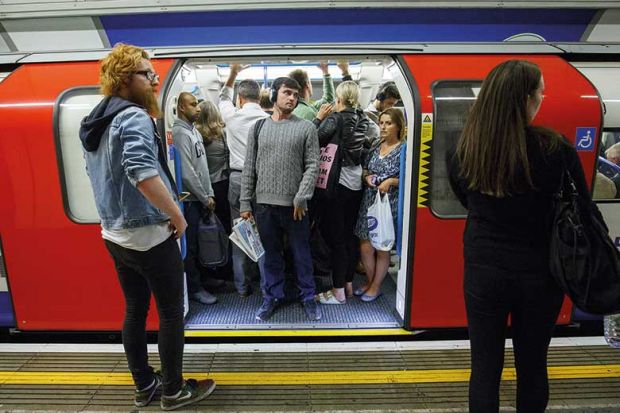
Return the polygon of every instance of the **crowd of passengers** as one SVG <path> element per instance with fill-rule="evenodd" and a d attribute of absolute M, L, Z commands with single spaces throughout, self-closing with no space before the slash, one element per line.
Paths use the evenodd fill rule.
<path fill-rule="evenodd" d="M 381 295 L 381 285 L 390 265 L 390 252 L 375 250 L 369 240 L 367 211 L 379 191 L 389 196 L 394 226 L 396 222 L 401 148 L 405 139 L 405 119 L 402 111 L 393 107 L 401 97 L 393 81 L 381 85 L 374 101 L 364 110 L 359 107 L 360 87 L 350 78 L 347 62 L 338 62 L 343 80 L 336 89 L 326 61 L 318 64 L 323 74 L 323 95 L 318 101 L 311 101 L 312 84 L 306 71 L 297 69 L 273 82 L 270 89 L 262 89 L 256 81 L 248 79 L 238 82 L 236 102 L 232 102 L 237 75 L 248 66 L 231 63 L 229 76 L 219 94 L 217 105 L 207 100 L 200 101 L 192 93 L 182 92 L 177 98 L 177 117 L 172 130 L 174 144 L 181 156 L 183 190 L 190 194 L 184 202 L 184 213 L 187 224 L 187 252 L 184 262 L 190 299 L 206 305 L 216 303 L 218 298 L 210 292 L 225 291 L 225 279 L 232 275 L 236 292 L 244 298 L 252 294 L 252 280 L 259 279 L 263 302 L 255 315 L 258 320 L 267 321 L 285 298 L 285 279 L 291 262 L 300 299 L 309 320 L 321 319 L 320 304 L 342 304 L 355 295 L 365 302 L 373 301 Z M 229 234 L 237 219 L 254 219 L 266 253 L 257 265 L 232 242 L 232 256 L 227 265 L 216 269 L 204 269 L 198 261 L 198 228 L 201 217 L 208 212 L 214 212 Z M 315 277 L 317 251 L 311 248 L 311 229 L 321 234 L 317 238 L 327 244 L 330 256 L 326 265 L 330 270 L 333 289 L 317 291 Z M 330 143 L 339 145 L 338 157 L 325 179 L 331 180 L 328 185 L 317 185 L 317 178 L 326 171 L 320 171 L 320 153 Z M 361 260 L 366 281 L 354 289 L 352 279 Z"/>

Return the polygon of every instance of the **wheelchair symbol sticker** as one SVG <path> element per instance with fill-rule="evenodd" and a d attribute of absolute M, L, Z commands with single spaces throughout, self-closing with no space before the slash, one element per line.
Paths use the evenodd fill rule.
<path fill-rule="evenodd" d="M 597 128 L 591 127 L 579 127 L 576 131 L 576 137 L 575 142 L 576 150 L 581 151 L 592 151 L 594 148 L 594 140 L 595 142 Z"/>

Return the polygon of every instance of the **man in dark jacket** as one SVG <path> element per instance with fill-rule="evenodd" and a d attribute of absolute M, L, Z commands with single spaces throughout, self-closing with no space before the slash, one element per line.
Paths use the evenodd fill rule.
<path fill-rule="evenodd" d="M 96 206 L 101 219 L 102 236 L 115 265 L 126 302 L 125 318 L 122 334 L 124 349 L 136 388 L 134 404 L 139 408 L 148 405 L 162 385 L 161 407 L 165 410 L 173 410 L 205 398 L 216 387 L 213 380 L 183 380 L 182 369 L 184 338 L 183 311 L 183 264 L 176 240 L 184 233 L 187 224 L 176 202 L 173 179 L 166 163 L 165 149 L 151 117 L 160 115 L 155 91 L 159 78 L 155 72 L 146 52 L 138 47 L 118 44 L 102 62 L 100 72 L 101 89 L 105 97 L 82 122 L 80 133 L 88 173 L 94 193 Z M 163 375 L 149 367 L 145 328 L 152 291 L 154 295 L 160 319 L 159 349 Z"/>

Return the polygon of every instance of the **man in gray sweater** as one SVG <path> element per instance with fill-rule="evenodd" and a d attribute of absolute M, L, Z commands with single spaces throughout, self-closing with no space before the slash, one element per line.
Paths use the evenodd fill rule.
<path fill-rule="evenodd" d="M 209 171 L 202 137 L 194 125 L 200 111 L 196 97 L 189 92 L 183 92 L 178 96 L 177 113 L 178 117 L 175 121 L 172 130 L 174 144 L 180 155 L 181 162 L 183 190 L 190 194 L 184 203 L 184 215 L 188 225 L 186 236 L 187 250 L 184 265 L 187 281 L 189 298 L 203 304 L 213 304 L 217 302 L 217 298 L 204 289 L 201 283 L 200 263 L 198 257 L 198 229 L 199 223 L 205 209 L 213 210 L 215 206 L 214 192 L 211 185 Z"/>
<path fill-rule="evenodd" d="M 321 319 L 320 308 L 314 299 L 315 285 L 309 243 L 310 232 L 307 211 L 307 202 L 311 199 L 318 174 L 319 149 L 317 131 L 313 124 L 292 114 L 297 104 L 301 87 L 295 80 L 288 78 L 277 78 L 272 85 L 271 99 L 274 104 L 274 112 L 271 117 L 258 121 L 250 130 L 247 142 L 247 152 L 243 169 L 240 208 L 242 219 L 252 219 L 252 199 L 256 200 L 256 221 L 265 251 L 264 278 L 264 301 L 255 318 L 266 322 L 284 299 L 284 286 L 283 235 L 287 234 L 294 258 L 297 281 L 306 315 L 311 320 Z"/>

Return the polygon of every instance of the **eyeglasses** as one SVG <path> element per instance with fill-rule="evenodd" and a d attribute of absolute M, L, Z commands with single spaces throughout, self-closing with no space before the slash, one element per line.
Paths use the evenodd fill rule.
<path fill-rule="evenodd" d="M 159 75 L 158 75 L 155 73 L 154 72 L 145 70 L 146 71 L 136 71 L 132 73 L 137 74 L 139 74 L 145 76 L 145 78 L 151 82 L 151 83 L 158 82 L 159 80 Z"/>

